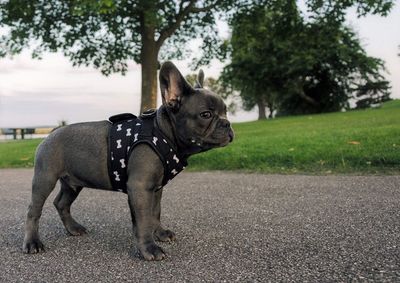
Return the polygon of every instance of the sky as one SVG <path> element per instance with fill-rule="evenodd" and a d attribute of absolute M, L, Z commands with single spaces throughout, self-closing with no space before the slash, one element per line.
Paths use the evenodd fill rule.
<path fill-rule="evenodd" d="M 73 67 L 67 58 L 58 53 L 49 53 L 44 55 L 42 60 L 32 60 L 29 52 L 24 52 L 12 58 L 0 58 L 0 128 L 15 127 L 29 127 L 52 126 L 59 124 L 63 120 L 69 123 L 88 121 L 103 120 L 117 113 L 127 112 L 138 114 L 140 107 L 141 74 L 139 65 L 133 62 L 129 63 L 129 70 L 125 76 L 118 74 L 113 74 L 108 77 L 102 75 L 99 71 L 89 67 Z M 392 98 L 400 98 L 400 59 L 399 55 L 400 35 L 400 4 L 399 1 L 387 17 L 371 16 L 357 18 L 354 11 L 349 11 L 347 18 L 349 23 L 358 33 L 363 45 L 369 55 L 385 60 L 387 71 L 385 75 L 392 85 Z M 257 119 L 257 110 L 249 112 L 239 111 L 234 115 L 230 115 L 230 119 L 235 122 L 248 121 Z M 207 67 L 203 67 L 206 76 L 217 77 L 225 64 L 220 62 L 215 60 Z M 181 61 L 173 61 L 184 76 L 192 72 L 188 66 L 191 59 Z M 195 54 L 200 40 L 194 40 L 189 43 Z M 228 34 L 226 25 L 221 23 L 219 28 L 224 37 Z"/>

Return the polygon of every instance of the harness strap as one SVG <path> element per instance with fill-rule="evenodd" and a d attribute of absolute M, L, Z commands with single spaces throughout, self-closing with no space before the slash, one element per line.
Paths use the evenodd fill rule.
<path fill-rule="evenodd" d="M 130 155 L 135 146 L 141 143 L 145 143 L 150 146 L 159 157 L 164 166 L 164 177 L 160 189 L 164 186 L 187 166 L 186 159 L 177 152 L 174 145 L 158 128 L 155 118 L 156 113 L 153 109 L 152 113 L 146 112 L 138 118 L 132 114 L 126 113 L 109 117 L 112 124 L 109 134 L 109 174 L 113 189 L 117 191 L 121 191 L 126 193 L 127 171 L 127 166 Z M 125 120 L 127 117 L 132 119 Z"/>

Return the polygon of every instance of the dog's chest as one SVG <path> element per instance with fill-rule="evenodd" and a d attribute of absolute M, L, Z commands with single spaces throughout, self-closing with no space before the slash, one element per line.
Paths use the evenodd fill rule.
<path fill-rule="evenodd" d="M 109 134 L 108 151 L 108 162 L 109 176 L 112 184 L 113 190 L 124 192 L 127 190 L 126 185 L 128 177 L 127 166 L 133 148 L 140 143 L 144 143 L 150 146 L 159 157 L 163 164 L 164 168 L 164 177 L 161 186 L 165 185 L 180 172 L 184 169 L 187 164 L 186 160 L 177 153 L 172 144 L 157 127 L 153 117 L 137 118 L 132 115 L 132 119 L 119 120 L 115 118 L 111 119 L 112 123 Z"/>

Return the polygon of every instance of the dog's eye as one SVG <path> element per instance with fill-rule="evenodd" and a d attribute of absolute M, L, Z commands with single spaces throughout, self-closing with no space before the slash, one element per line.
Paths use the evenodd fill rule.
<path fill-rule="evenodd" d="M 209 111 L 205 111 L 200 113 L 200 117 L 204 119 L 210 119 L 212 117 L 212 113 Z"/>

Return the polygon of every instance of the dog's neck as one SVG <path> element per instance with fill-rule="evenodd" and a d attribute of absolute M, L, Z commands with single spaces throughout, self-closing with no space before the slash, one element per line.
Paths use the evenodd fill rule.
<path fill-rule="evenodd" d="M 166 108 L 162 106 L 157 110 L 156 115 L 156 119 L 159 129 L 170 141 L 174 142 L 177 147 L 179 146 L 179 142 L 176 137 L 175 129 L 176 128 L 172 126 L 171 120 Z"/>
<path fill-rule="evenodd" d="M 176 127 L 174 127 L 174 123 L 173 118 L 166 108 L 163 104 L 157 111 L 156 118 L 158 126 L 161 132 L 171 141 L 175 143 L 178 152 L 186 158 L 192 155 L 203 151 L 203 149 L 197 146 L 192 145 L 188 145 L 179 139 Z"/>

